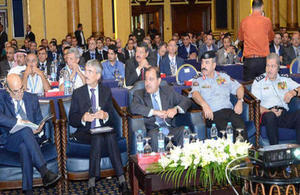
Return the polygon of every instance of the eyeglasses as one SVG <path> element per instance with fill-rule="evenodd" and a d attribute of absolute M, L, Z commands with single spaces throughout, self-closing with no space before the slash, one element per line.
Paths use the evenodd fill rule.
<path fill-rule="evenodd" d="M 13 96 L 14 95 L 20 94 L 24 92 L 24 87 L 23 85 L 20 89 L 16 90 L 12 90 L 7 84 L 7 87 L 12 94 L 13 92 Z"/>

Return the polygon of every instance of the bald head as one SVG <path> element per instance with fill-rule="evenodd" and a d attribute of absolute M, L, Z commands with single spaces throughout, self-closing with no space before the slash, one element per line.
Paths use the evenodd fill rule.
<path fill-rule="evenodd" d="M 7 83 L 10 89 L 13 89 L 15 85 L 17 87 L 22 85 L 22 81 L 21 77 L 17 74 L 9 74 L 7 77 Z"/>

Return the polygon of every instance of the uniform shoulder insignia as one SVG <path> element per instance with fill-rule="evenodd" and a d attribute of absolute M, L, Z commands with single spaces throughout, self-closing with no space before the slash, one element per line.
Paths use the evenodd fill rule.
<path fill-rule="evenodd" d="M 260 81 L 266 77 L 264 76 L 266 75 L 262 74 L 261 75 L 256 77 L 255 79 L 256 81 Z"/>
<path fill-rule="evenodd" d="M 291 77 L 287 74 L 278 74 L 282 77 L 290 78 Z"/>

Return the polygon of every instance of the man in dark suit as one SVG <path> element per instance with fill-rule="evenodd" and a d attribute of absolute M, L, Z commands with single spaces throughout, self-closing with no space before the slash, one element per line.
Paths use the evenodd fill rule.
<path fill-rule="evenodd" d="M 96 49 L 96 41 L 93 39 L 92 38 L 89 42 L 88 47 L 88 52 L 87 50 L 84 54 L 83 52 L 82 58 L 83 57 L 85 61 L 86 62 L 91 59 L 98 59 L 96 60 L 101 61 L 102 59 L 100 55 Z"/>
<path fill-rule="evenodd" d="M 57 45 L 55 41 L 51 41 L 49 44 L 49 50 L 47 54 L 48 55 L 47 60 L 48 61 L 50 62 L 54 61 L 58 61 L 59 60 L 59 56 L 60 54 L 57 48 Z"/>
<path fill-rule="evenodd" d="M 29 41 L 35 42 L 35 35 L 31 30 L 31 25 L 28 24 L 26 27 L 26 34 L 25 39 L 27 39 L 28 37 Z"/>
<path fill-rule="evenodd" d="M 148 57 L 149 64 L 153 65 L 151 66 L 155 66 L 159 67 L 160 63 L 165 55 L 166 55 L 167 49 L 167 43 L 163 42 L 159 44 L 157 51 L 153 52 L 153 54 L 151 58 Z"/>
<path fill-rule="evenodd" d="M 14 133 L 8 133 L 15 125 L 30 121 L 36 124 L 40 123 L 42 119 L 42 116 L 37 96 L 30 93 L 24 92 L 24 89 L 21 78 L 15 74 L 10 74 L 7 78 L 7 90 L 0 93 L 0 128 L 3 133 L 0 137 L 0 142 L 2 142 L 7 151 L 19 153 L 23 176 L 22 181 L 22 187 L 26 194 L 32 194 L 32 188 L 33 166 L 40 172 L 44 186 L 48 186 L 53 184 L 59 180 L 60 176 L 51 172 L 47 169 L 46 162 L 41 151 L 40 147 L 37 142 L 34 135 L 42 130 L 42 126 L 35 130 L 28 127 L 26 127 Z"/>
<path fill-rule="evenodd" d="M 102 38 L 98 38 L 96 43 L 97 45 L 97 52 L 99 53 L 100 57 L 100 62 L 104 60 L 107 60 L 108 58 L 108 53 L 105 49 L 104 51 L 103 45 L 104 47 L 103 40 Z"/>
<path fill-rule="evenodd" d="M 111 90 L 101 85 L 100 82 L 102 71 L 102 67 L 97 60 L 89 60 L 86 64 L 85 70 L 86 74 L 86 82 L 87 84 L 75 90 L 72 96 L 72 100 L 69 115 L 70 125 L 78 129 L 73 136 L 81 143 L 91 144 L 90 158 L 88 190 L 88 194 L 95 194 L 95 179 L 100 177 L 100 172 L 101 150 L 102 146 L 107 146 L 110 158 L 119 180 L 119 188 L 122 194 L 130 194 L 125 179 L 119 150 L 114 129 L 112 132 L 95 134 L 90 134 L 89 130 L 96 127 L 102 126 L 108 126 L 112 127 L 114 119 L 112 113 L 113 109 Z M 93 114 L 89 114 L 90 107 L 95 113 Z M 101 106 L 101 110 L 97 110 L 95 109 Z"/>
<path fill-rule="evenodd" d="M 173 119 L 177 113 L 185 113 L 191 105 L 191 100 L 188 98 L 183 96 L 176 92 L 172 87 L 168 86 L 160 86 L 161 79 L 159 69 L 156 67 L 151 67 L 145 70 L 145 89 L 138 90 L 134 92 L 132 104 L 130 106 L 130 110 L 132 114 L 142 115 L 145 117 L 144 120 L 147 132 L 147 136 L 151 137 L 151 143 L 153 151 L 157 151 L 158 147 L 157 141 L 158 133 L 158 128 L 163 128 L 163 132 L 165 136 L 169 134 L 175 135 L 173 136 L 177 146 L 182 145 L 183 141 L 183 132 L 184 126 L 176 127 Z"/>
<path fill-rule="evenodd" d="M 143 39 L 145 36 L 145 32 L 141 27 L 140 23 L 138 21 L 137 26 L 138 27 L 134 30 L 133 34 L 133 36 L 134 34 L 137 39 L 138 44 L 139 42 L 143 41 Z"/>
<path fill-rule="evenodd" d="M 297 32 L 292 35 L 292 39 L 291 41 L 292 45 L 289 45 L 291 46 L 285 48 L 285 50 L 283 58 L 283 64 L 285 65 L 290 64 L 293 60 L 294 59 L 300 55 L 300 51 L 299 44 L 300 46 L 299 33 Z"/>
<path fill-rule="evenodd" d="M 82 24 L 79 23 L 76 31 L 75 32 L 75 36 L 78 42 L 78 45 L 81 47 L 85 47 L 86 43 L 85 38 L 83 32 L 83 28 Z"/>
<path fill-rule="evenodd" d="M 51 72 L 51 62 L 49 61 L 47 61 L 47 56 L 48 58 L 47 52 L 45 47 L 40 47 L 38 51 L 38 65 L 39 69 L 45 73 L 46 73 L 47 76 L 50 76 Z"/>
<path fill-rule="evenodd" d="M 4 30 L 4 28 L 2 24 L 0 24 L 0 52 L 1 54 L 4 48 L 5 50 L 5 44 L 8 40 L 8 38 L 7 34 Z"/>
<path fill-rule="evenodd" d="M 125 59 L 127 62 L 127 60 L 135 57 L 135 56 L 134 40 L 133 39 L 129 39 L 127 43 L 127 45 L 124 50 L 125 55 Z"/>
<path fill-rule="evenodd" d="M 166 75 L 170 75 L 175 76 L 178 69 L 184 64 L 184 60 L 176 54 L 177 50 L 177 45 L 175 41 L 174 40 L 170 40 L 168 43 L 168 48 L 167 46 L 168 54 L 163 57 L 160 63 L 159 68 L 160 66 L 160 71 L 161 73 L 165 73 Z"/>
<path fill-rule="evenodd" d="M 217 52 L 218 49 L 216 45 L 214 44 L 213 43 L 213 35 L 209 34 L 207 34 L 205 42 L 206 43 L 201 46 L 203 47 L 200 47 L 198 54 L 198 61 L 201 61 L 201 57 L 205 52 L 209 51 L 213 51 Z"/>
<path fill-rule="evenodd" d="M 0 64 L 0 75 L 1 77 L 5 77 L 9 71 L 13 66 L 14 62 L 14 57 L 15 51 L 13 47 L 8 47 L 6 50 L 6 58 L 1 61 Z"/>
<path fill-rule="evenodd" d="M 188 34 L 184 34 L 183 37 L 183 45 L 178 48 L 178 56 L 184 59 L 185 60 L 190 59 L 188 60 L 192 59 L 196 59 L 197 57 L 197 50 L 195 46 L 191 44 L 191 42 L 190 38 Z"/>
<path fill-rule="evenodd" d="M 284 48 L 281 44 L 281 34 L 279 33 L 275 33 L 275 34 L 274 38 L 273 43 L 270 44 L 270 53 L 276 53 L 280 58 L 280 62 L 282 65 L 283 61 L 284 52 Z"/>
<path fill-rule="evenodd" d="M 129 86 L 134 85 L 135 82 L 139 80 L 144 80 L 144 74 L 145 68 L 149 68 L 150 66 L 146 58 L 148 57 L 149 51 L 148 45 L 142 42 L 141 42 L 137 45 L 136 50 L 135 58 L 132 58 L 126 61 L 125 70 L 125 75 L 126 85 Z"/>

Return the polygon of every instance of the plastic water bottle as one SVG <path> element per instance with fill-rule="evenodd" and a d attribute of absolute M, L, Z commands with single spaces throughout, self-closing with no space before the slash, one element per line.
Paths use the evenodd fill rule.
<path fill-rule="evenodd" d="M 228 122 L 227 124 L 226 131 L 227 139 L 231 141 L 232 143 L 233 141 L 233 130 L 231 122 Z"/>
<path fill-rule="evenodd" d="M 70 95 L 72 94 L 71 87 L 70 75 L 68 71 L 66 71 L 68 70 L 64 71 L 64 77 L 63 75 L 64 81 L 64 95 Z"/>
<path fill-rule="evenodd" d="M 190 143 L 190 131 L 188 126 L 186 126 L 184 127 L 183 138 L 183 146 L 185 146 Z"/>
<path fill-rule="evenodd" d="M 165 139 L 164 135 L 162 131 L 162 128 L 159 128 L 158 139 L 158 153 L 163 153 L 165 150 L 165 142 L 164 138 Z"/>
<path fill-rule="evenodd" d="M 51 81 L 56 81 L 56 73 L 55 64 L 56 63 L 52 62 L 50 68 L 51 72 L 51 76 L 49 77 L 51 77 Z"/>
<path fill-rule="evenodd" d="M 217 127 L 216 129 L 216 125 L 217 124 L 213 123 L 211 129 L 210 128 L 210 133 L 211 139 L 217 140 L 218 132 Z"/>
<path fill-rule="evenodd" d="M 143 134 L 141 129 L 140 129 L 137 131 L 136 140 L 137 154 L 143 154 L 144 152 L 144 145 L 143 141 L 144 139 Z"/>

